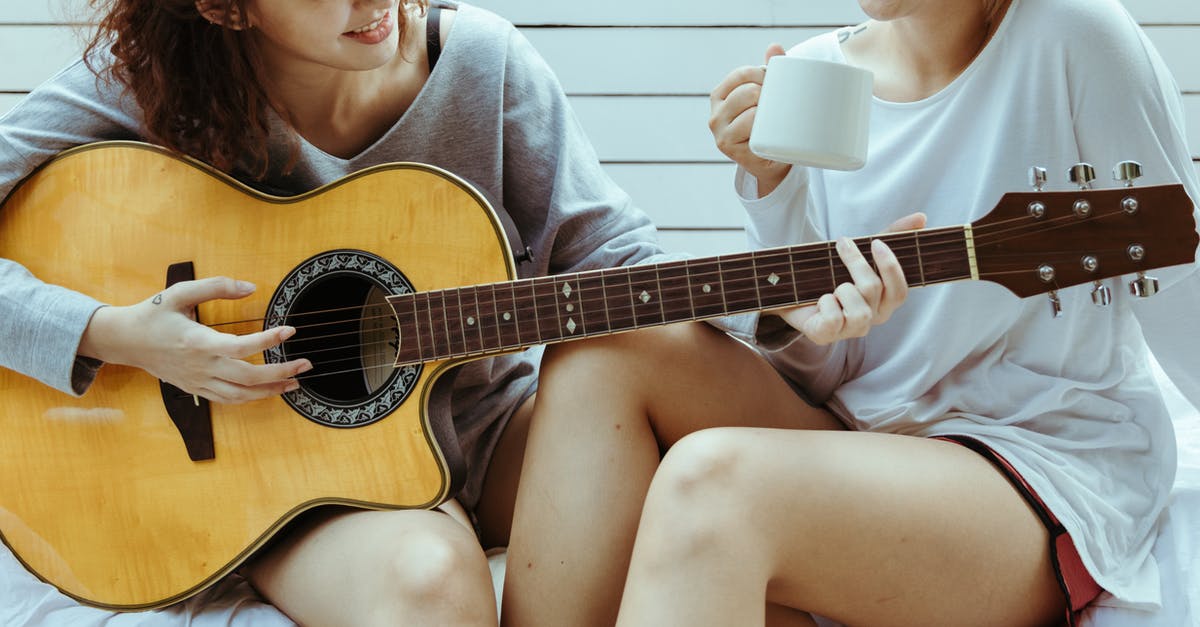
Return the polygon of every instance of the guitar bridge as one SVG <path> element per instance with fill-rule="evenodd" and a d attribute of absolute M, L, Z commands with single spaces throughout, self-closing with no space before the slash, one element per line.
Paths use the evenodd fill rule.
<path fill-rule="evenodd" d="M 210 405 L 208 400 L 185 392 L 172 384 L 160 380 L 160 388 L 165 409 L 181 435 L 189 457 L 193 462 L 215 459 L 215 447 L 212 427 Z M 195 279 L 194 266 L 192 262 L 182 262 L 168 266 L 166 287 L 170 287 L 176 283 Z M 198 322 L 198 311 L 193 311 L 193 316 Z"/>

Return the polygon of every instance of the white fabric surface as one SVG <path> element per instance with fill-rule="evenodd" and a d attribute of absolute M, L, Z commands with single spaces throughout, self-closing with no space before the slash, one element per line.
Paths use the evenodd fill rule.
<path fill-rule="evenodd" d="M 5 547 L 0 547 L 0 626 L 95 627 L 272 627 L 294 625 L 287 617 L 261 600 L 245 581 L 235 576 L 228 577 L 213 588 L 186 602 L 156 612 L 120 614 L 81 606 L 26 572 Z M 1175 391 L 1168 380 L 1160 376 L 1159 380 L 1165 387 L 1179 438 L 1179 469 L 1170 507 L 1166 511 L 1154 550 L 1161 572 L 1163 610 L 1151 612 L 1096 606 L 1086 610 L 1081 627 L 1194 627 L 1200 625 L 1200 414 Z M 498 600 L 503 585 L 505 561 L 504 551 L 495 551 L 488 556 Z M 833 625 L 824 621 L 822 627 Z"/>

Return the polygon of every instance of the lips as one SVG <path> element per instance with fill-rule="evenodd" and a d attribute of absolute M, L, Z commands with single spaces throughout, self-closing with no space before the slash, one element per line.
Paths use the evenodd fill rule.
<path fill-rule="evenodd" d="M 368 44 L 375 44 L 384 41 L 391 33 L 394 27 L 394 22 L 390 11 L 382 16 L 371 22 L 360 27 L 344 33 L 341 35 L 361 43 Z"/>

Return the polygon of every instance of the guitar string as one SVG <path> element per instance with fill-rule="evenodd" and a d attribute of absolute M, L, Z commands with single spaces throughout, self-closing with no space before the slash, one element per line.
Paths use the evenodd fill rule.
<path fill-rule="evenodd" d="M 478 350 L 472 351 L 466 346 L 467 342 L 464 337 L 464 348 L 468 348 L 467 352 L 456 353 L 446 356 L 446 358 L 501 352 L 514 348 L 519 348 L 523 343 L 518 340 L 518 344 L 511 346 L 502 346 L 498 348 L 481 348 Z M 756 257 L 751 257 L 756 253 L 750 253 L 744 254 L 746 260 L 754 259 L 757 262 L 767 262 L 773 257 L 777 257 L 786 256 L 790 262 L 794 251 L 784 250 L 782 251 L 777 251 L 764 255 L 759 251 Z M 986 245 L 993 245 L 997 243 L 995 235 L 1003 235 L 1030 229 L 1019 228 L 1001 229 L 991 227 L 990 231 L 998 231 L 998 233 L 985 233 L 984 238 L 988 235 L 993 235 Z M 325 349 L 320 349 L 304 353 L 305 356 L 312 355 L 321 352 L 325 352 L 335 350 L 345 350 L 349 348 L 356 348 L 374 344 L 372 343 L 360 343 L 362 344 L 341 346 Z M 990 276 L 994 276 L 1003 274 L 1024 273 L 1030 272 L 1027 266 L 1018 270 L 1006 271 L 993 271 L 986 274 Z M 312 341 L 318 339 L 326 339 L 330 337 L 334 337 L 348 335 L 360 335 L 360 332 L 356 331 L 350 333 L 334 334 L 317 338 L 305 338 L 291 341 Z M 317 376 L 329 376 L 349 372 L 362 371 L 363 367 L 351 370 L 341 371 L 330 373 L 324 373 L 311 375 L 306 378 L 313 378 Z M 1055 221 L 1075 222 L 1074 216 L 1066 216 L 1066 217 L 1041 223 L 1041 225 L 1047 225 Z M 335 360 L 330 360 L 323 362 L 323 365 L 331 364 L 349 360 L 356 360 L 360 358 L 351 356 L 350 358 Z M 940 244 L 936 242 L 926 241 L 921 244 L 926 249 L 933 247 L 935 248 Z M 638 326 L 637 322 L 638 316 L 631 311 L 628 320 L 633 323 L 634 327 Z M 343 310 L 358 310 L 362 311 L 368 309 L 365 307 L 357 306 L 355 307 L 340 308 Z M 641 326 L 655 326 L 668 323 L 664 321 L 654 321 L 650 324 L 646 324 Z M 956 238 L 954 241 L 948 242 L 953 245 L 961 249 L 962 242 Z M 1120 211 L 1112 213 L 1096 216 L 1098 218 L 1120 215 Z M 1051 256 L 1059 254 L 1068 254 L 1076 257 L 1079 254 L 1068 251 L 1064 251 L 1060 253 L 1053 253 Z M 816 249 L 810 249 L 804 252 L 811 252 L 818 255 L 822 250 L 818 248 Z M 948 234 L 959 235 L 956 231 L 947 232 L 943 230 L 940 234 Z M 390 311 L 390 307 L 379 306 L 379 310 Z M 502 334 L 497 329 L 497 339 L 503 340 Z M 391 364 L 378 366 L 381 368 L 393 368 Z M 961 254 L 957 249 L 948 252 L 953 252 L 957 257 Z M 820 268 L 819 271 L 823 276 L 827 268 Z M 1051 228 L 1064 228 L 1070 225 L 1060 225 Z M 563 277 L 555 277 L 561 282 L 564 280 L 570 280 Z M 1047 230 L 1039 225 L 1036 230 L 1042 231 Z M 906 260 L 912 258 L 897 254 L 898 259 L 903 256 Z M 1024 256 L 1019 253 L 1013 253 L 1009 256 Z M 344 321 L 325 324 L 338 324 L 345 323 Z M 684 310 L 671 310 L 673 314 Z M 384 318 L 395 318 L 391 315 L 380 317 Z M 1011 239 L 1016 236 L 1012 236 L 999 240 Z M 905 237 L 905 234 L 898 234 L 897 237 Z M 928 260 L 929 256 L 925 255 L 921 257 Z M 600 301 L 607 301 L 602 295 Z M 484 340 L 481 334 L 480 340 L 481 344 Z M 906 247 L 898 247 L 897 250 L 902 250 Z M 732 256 L 724 256 L 725 259 L 730 259 Z M 583 337 L 591 337 L 587 334 L 582 334 Z M 977 236 L 976 241 L 978 242 L 981 238 Z M 653 268 L 653 266 L 647 266 L 646 269 Z M 752 290 L 757 293 L 757 287 Z M 443 318 L 446 312 L 443 308 Z M 879 238 L 886 239 L 886 235 Z M 485 305 L 489 303 L 476 303 Z M 447 340 L 444 344 L 450 344 Z M 451 288 L 453 289 L 462 289 L 464 288 Z M 828 251 L 828 244 L 825 249 Z M 714 274 L 721 274 L 719 271 Z M 825 283 L 824 278 L 821 283 Z M 563 338 L 553 338 L 556 339 L 565 339 Z M 224 323 L 228 325 L 233 323 Z M 432 339 L 432 333 L 429 337 Z M 624 321 L 625 317 L 620 320 Z M 476 294 L 478 297 L 478 289 Z M 976 231 L 983 230 L 982 228 Z M 927 234 L 927 240 L 929 239 Z M 734 298 L 737 298 L 735 294 Z M 629 268 L 623 269 L 628 270 Z"/>
<path fill-rule="evenodd" d="M 749 259 L 752 255 L 757 259 L 770 258 L 771 255 L 792 254 L 793 247 L 779 247 L 758 251 L 751 251 L 721 255 L 720 258 L 727 260 Z M 1038 230 L 1039 226 L 1026 224 L 1027 216 L 998 221 L 994 223 L 974 228 L 975 235 L 977 242 L 982 235 L 987 235 L 984 229 L 997 229 L 1003 234 L 1007 223 L 1019 222 Z M 922 238 L 943 235 L 958 235 L 962 233 L 963 225 L 940 227 L 921 231 Z M 641 270 L 656 268 L 659 264 L 610 268 L 595 271 L 598 275 L 607 271 L 616 274 L 633 270 Z M 296 314 L 292 317 L 318 315 L 358 309 L 361 306 L 350 306 Z M 263 322 L 266 318 L 251 318 L 240 320 L 209 324 L 213 328 L 249 323 Z M 880 234 L 864 238 L 856 238 L 856 241 L 868 241 L 872 239 L 905 238 L 909 237 L 909 232 L 892 234 Z M 450 292 L 472 286 L 457 286 L 448 288 L 418 292 L 422 294 L 433 294 Z M 537 278 L 545 281 L 560 280 L 565 277 L 577 276 L 580 272 L 575 274 L 557 275 Z M 824 254 L 827 250 L 814 243 L 812 248 L 801 251 L 816 254 Z M 1072 220 L 1074 216 L 1062 216 L 1039 224 L 1045 224 L 1058 220 Z M 505 284 L 509 282 L 475 285 L 479 288 Z M 915 249 L 915 247 L 897 247 L 893 252 Z M 825 247 L 833 247 L 833 242 L 827 242 Z M 404 293 L 396 296 L 407 296 L 414 293 Z M 715 263 L 715 256 L 712 260 L 704 263 Z M 1120 215 L 1119 211 L 1107 215 Z M 531 283 L 537 279 L 527 280 Z M 693 263 L 697 260 L 686 260 Z"/>

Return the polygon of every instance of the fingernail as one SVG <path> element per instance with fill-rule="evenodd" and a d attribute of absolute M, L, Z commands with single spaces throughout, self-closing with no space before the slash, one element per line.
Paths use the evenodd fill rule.
<path fill-rule="evenodd" d="M 312 370 L 314 366 L 310 361 L 304 360 L 299 367 L 296 374 L 300 374 Z"/>
<path fill-rule="evenodd" d="M 251 292 L 255 290 L 256 286 L 252 283 L 245 281 L 237 281 L 237 289 L 242 292 Z"/>
<path fill-rule="evenodd" d="M 299 382 L 294 380 L 288 382 L 284 389 L 284 392 L 291 392 L 297 390 L 300 386 Z"/>
<path fill-rule="evenodd" d="M 296 328 L 289 326 L 280 327 L 279 335 L 280 341 L 284 341 L 290 338 L 296 334 Z"/>

